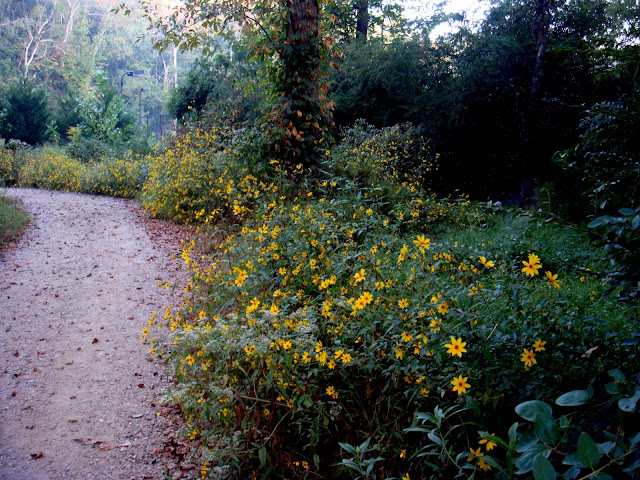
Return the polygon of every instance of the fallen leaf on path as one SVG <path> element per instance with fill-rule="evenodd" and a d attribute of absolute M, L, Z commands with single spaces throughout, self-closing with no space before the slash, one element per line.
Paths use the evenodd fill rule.
<path fill-rule="evenodd" d="M 92 344 L 94 344 L 100 341 L 96 338 L 94 338 L 92 342 Z"/>
<path fill-rule="evenodd" d="M 42 452 L 35 452 L 30 454 L 34 459 L 38 459 L 43 457 L 44 453 Z"/>

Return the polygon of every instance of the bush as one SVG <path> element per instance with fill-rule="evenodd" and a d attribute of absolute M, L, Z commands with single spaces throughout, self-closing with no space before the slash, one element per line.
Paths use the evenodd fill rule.
<path fill-rule="evenodd" d="M 6 140 L 15 139 L 33 145 L 42 143 L 47 139 L 48 123 L 50 118 L 46 93 L 43 88 L 36 88 L 33 84 L 17 82 L 11 85 L 6 95 L 0 103 L 0 136 Z"/>
<path fill-rule="evenodd" d="M 84 193 L 130 198 L 135 198 L 142 189 L 147 177 L 147 158 L 129 152 L 116 156 L 105 157 L 100 161 L 87 164 L 68 155 L 63 147 L 49 145 L 41 148 L 31 150 L 18 162 L 14 162 L 17 173 L 18 184 L 23 187 L 31 187 L 58 190 L 72 191 Z"/>
<path fill-rule="evenodd" d="M 207 197 L 233 205 L 239 216 L 210 233 L 216 240 L 212 254 L 199 258 L 188 247 L 182 255 L 193 273 L 181 308 L 166 311 L 163 320 L 150 319 L 150 326 L 166 327 L 169 334 L 166 345 L 146 328 L 142 337 L 172 366 L 175 384 L 166 399 L 182 407 L 187 421 L 182 432 L 201 446 L 195 455 L 202 465 L 203 478 L 349 478 L 351 469 L 378 478 L 452 478 L 461 472 L 509 471 L 507 451 L 490 452 L 490 439 L 507 438 L 519 403 L 532 398 L 554 398 L 570 389 L 599 384 L 607 370 L 623 364 L 628 373 L 637 372 L 640 365 L 629 339 L 637 328 L 638 308 L 622 305 L 599 279 L 604 260 L 577 231 L 572 241 L 588 250 L 571 255 L 552 251 L 554 242 L 569 243 L 564 231 L 546 223 L 514 216 L 493 205 L 475 205 L 465 199 L 442 202 L 420 188 L 415 179 L 398 175 L 393 162 L 403 157 L 371 146 L 390 132 L 358 129 L 348 133 L 345 141 L 327 153 L 321 180 L 306 178 L 294 188 L 274 175 L 271 183 L 236 182 L 248 167 L 240 160 L 224 169 L 209 157 L 199 160 L 222 176 L 203 191 Z M 213 213 L 185 183 L 171 191 L 174 201 L 186 190 L 189 208 L 203 208 L 202 217 Z M 415 430 L 437 408 L 436 433 Z M 606 427 L 617 424 L 615 416 L 605 416 Z M 180 171 L 178 163 L 167 163 L 166 171 Z M 512 235 L 524 226 L 530 235 Z M 598 414 L 593 409 L 580 419 Z"/>
<path fill-rule="evenodd" d="M 4 247 L 12 241 L 18 238 L 26 225 L 28 224 L 29 218 L 12 200 L 8 199 L 2 195 L 0 195 L 0 248 Z"/>

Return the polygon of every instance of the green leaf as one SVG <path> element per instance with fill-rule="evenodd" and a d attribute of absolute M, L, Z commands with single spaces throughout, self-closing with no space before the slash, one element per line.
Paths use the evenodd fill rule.
<path fill-rule="evenodd" d="M 519 475 L 527 473 L 531 471 L 533 467 L 533 462 L 537 456 L 543 456 L 547 457 L 550 453 L 550 451 L 544 444 L 537 443 L 530 448 L 523 452 L 521 456 L 516 459 L 515 466 L 519 469 L 517 473 Z"/>
<path fill-rule="evenodd" d="M 613 477 L 610 475 L 604 472 L 599 472 L 595 476 L 591 477 L 595 480 L 613 480 Z"/>
<path fill-rule="evenodd" d="M 621 392 L 618 386 L 615 382 L 610 382 L 605 385 L 605 390 L 610 394 L 615 395 Z"/>
<path fill-rule="evenodd" d="M 547 403 L 536 400 L 532 400 L 521 403 L 515 407 L 515 412 L 520 416 L 526 420 L 533 422 L 539 413 L 543 413 L 549 416 L 553 415 L 552 414 L 552 408 Z"/>
<path fill-rule="evenodd" d="M 355 452 L 355 447 L 351 445 L 346 443 L 338 442 L 341 448 L 350 453 L 355 455 L 356 451 Z"/>
<path fill-rule="evenodd" d="M 627 412 L 631 412 L 635 410 L 638 400 L 640 400 L 640 388 L 637 388 L 633 396 L 619 399 L 618 406 L 622 411 Z"/>
<path fill-rule="evenodd" d="M 632 229 L 635 230 L 640 226 L 640 215 L 636 215 L 632 220 Z"/>
<path fill-rule="evenodd" d="M 565 457 L 562 463 L 565 465 L 570 465 L 575 466 L 579 468 L 584 468 L 584 465 L 580 459 L 580 458 L 577 452 L 574 452 L 569 455 Z"/>
<path fill-rule="evenodd" d="M 621 370 L 617 369 L 612 369 L 608 371 L 608 373 L 615 381 L 616 382 L 623 383 L 625 382 L 625 378 L 624 374 Z"/>
<path fill-rule="evenodd" d="M 266 447 L 263 447 L 259 449 L 258 454 L 259 459 L 261 468 L 265 468 L 267 464 L 267 458 Z"/>
<path fill-rule="evenodd" d="M 552 417 L 543 413 L 538 413 L 534 422 L 534 430 L 538 439 L 543 442 L 549 445 L 555 444 L 558 439 L 558 426 Z"/>
<path fill-rule="evenodd" d="M 605 215 L 606 216 L 602 216 L 598 217 L 589 223 L 587 227 L 590 228 L 595 228 L 609 222 L 612 218 L 611 216 Z"/>
<path fill-rule="evenodd" d="M 534 444 L 538 443 L 538 439 L 533 429 L 529 429 L 523 434 L 518 441 L 516 449 L 517 452 L 523 452 L 529 449 Z"/>
<path fill-rule="evenodd" d="M 618 210 L 619 213 L 626 217 L 627 217 L 631 216 L 635 214 L 635 210 L 631 208 L 622 208 Z"/>
<path fill-rule="evenodd" d="M 556 473 L 554 468 L 549 460 L 542 455 L 539 455 L 534 459 L 533 464 L 533 475 L 535 480 L 556 480 Z"/>
<path fill-rule="evenodd" d="M 556 404 L 562 406 L 575 406 L 584 405 L 587 401 L 591 399 L 591 395 L 585 390 L 575 390 L 566 393 L 557 398 L 555 401 Z"/>
<path fill-rule="evenodd" d="M 596 444 L 592 438 L 586 432 L 582 432 L 578 440 L 578 455 L 582 463 L 588 468 L 594 469 L 600 461 L 600 453 Z"/>
<path fill-rule="evenodd" d="M 516 442 L 517 438 L 517 434 L 518 422 L 515 422 L 510 428 L 508 432 L 509 444 L 510 446 L 514 446 Z"/>

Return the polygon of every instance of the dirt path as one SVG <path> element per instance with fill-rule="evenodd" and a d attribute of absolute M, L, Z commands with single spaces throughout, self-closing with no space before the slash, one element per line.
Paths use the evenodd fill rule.
<path fill-rule="evenodd" d="M 180 274 L 180 262 L 171 258 L 179 247 L 177 239 L 143 218 L 134 202 L 75 194 L 11 188 L 5 195 L 20 199 L 33 218 L 32 225 L 17 246 L 0 255 L 0 478 L 16 480 L 63 479 L 121 479 L 162 478 L 165 460 L 156 454 L 163 450 L 165 419 L 156 415 L 157 395 L 164 385 L 163 367 L 150 356 L 140 340 L 141 332 L 154 311 L 164 309 L 171 301 L 168 291 L 158 288 L 158 282 L 173 282 Z"/>

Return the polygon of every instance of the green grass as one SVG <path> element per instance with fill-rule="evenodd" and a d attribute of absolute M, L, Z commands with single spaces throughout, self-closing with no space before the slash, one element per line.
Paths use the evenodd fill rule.
<path fill-rule="evenodd" d="M 3 195 L 0 195 L 0 248 L 3 248 L 10 243 L 19 237 L 29 221 L 29 217 L 18 206 L 15 201 L 7 198 Z"/>

